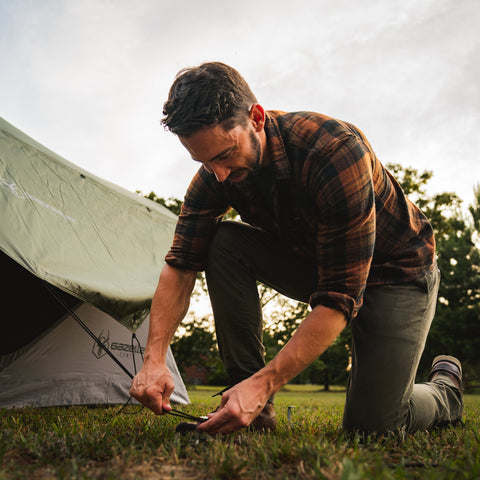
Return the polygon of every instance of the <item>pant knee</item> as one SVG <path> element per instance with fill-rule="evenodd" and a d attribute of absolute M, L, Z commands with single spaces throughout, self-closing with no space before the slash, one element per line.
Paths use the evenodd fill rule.
<path fill-rule="evenodd" d="M 364 434 L 384 434 L 392 432 L 396 432 L 405 427 L 408 415 L 408 406 L 399 410 L 395 409 L 382 412 L 379 410 L 375 412 L 375 408 L 345 410 L 343 418 L 343 430 L 347 432 L 358 432 Z"/>
<path fill-rule="evenodd" d="M 238 262 L 240 259 L 244 263 L 245 252 L 248 252 L 248 238 L 242 224 L 239 222 L 224 221 L 219 223 L 213 236 L 210 244 L 207 259 L 207 264 L 206 269 L 208 274 L 209 270 L 213 270 L 217 266 L 223 266 L 232 262 Z"/>

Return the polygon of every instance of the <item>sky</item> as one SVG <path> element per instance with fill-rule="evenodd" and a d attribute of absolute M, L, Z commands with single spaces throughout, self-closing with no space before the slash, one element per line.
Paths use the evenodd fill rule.
<path fill-rule="evenodd" d="M 427 193 L 455 192 L 467 204 L 473 200 L 473 189 L 480 180 L 480 0 L 243 0 L 239 2 L 219 0 L 0 0 L 0 116 L 51 150 L 88 171 L 132 191 L 153 192 L 160 196 L 182 198 L 197 167 L 174 135 L 161 128 L 162 108 L 177 71 L 207 61 L 224 61 L 240 71 L 265 109 L 317 111 L 355 124 L 365 133 L 381 161 L 434 172 Z"/>

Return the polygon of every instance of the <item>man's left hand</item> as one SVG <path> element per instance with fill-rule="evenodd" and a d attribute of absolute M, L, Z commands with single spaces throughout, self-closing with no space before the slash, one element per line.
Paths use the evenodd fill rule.
<path fill-rule="evenodd" d="M 209 419 L 205 422 L 198 425 L 197 430 L 211 434 L 227 433 L 231 433 L 236 431 L 251 424 L 255 418 L 259 415 L 269 398 L 268 394 L 262 392 L 262 389 L 254 385 L 256 382 L 251 377 L 234 386 L 222 394 L 222 400 L 220 406 L 217 411 L 208 415 Z"/>

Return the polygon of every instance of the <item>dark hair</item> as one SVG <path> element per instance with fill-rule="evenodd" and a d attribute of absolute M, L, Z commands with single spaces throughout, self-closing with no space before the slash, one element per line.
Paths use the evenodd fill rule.
<path fill-rule="evenodd" d="M 164 104 L 162 124 L 165 128 L 178 135 L 187 137 L 203 128 L 224 123 L 226 130 L 246 121 L 250 107 L 258 102 L 247 83 L 235 69 L 225 64 L 218 62 L 208 62 L 196 67 L 182 69 L 177 75 L 170 89 L 168 99 Z"/>

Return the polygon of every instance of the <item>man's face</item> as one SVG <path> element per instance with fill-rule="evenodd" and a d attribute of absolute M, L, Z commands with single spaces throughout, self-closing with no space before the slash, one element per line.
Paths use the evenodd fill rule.
<path fill-rule="evenodd" d="M 246 126 L 238 125 L 229 130 L 225 130 L 221 125 L 205 128 L 187 137 L 180 137 L 180 140 L 195 161 L 201 162 L 209 172 L 215 174 L 217 181 L 221 182 L 228 181 L 237 183 L 245 180 L 253 170 L 255 165 L 260 162 L 262 154 L 261 144 L 256 132 L 251 125 Z"/>

